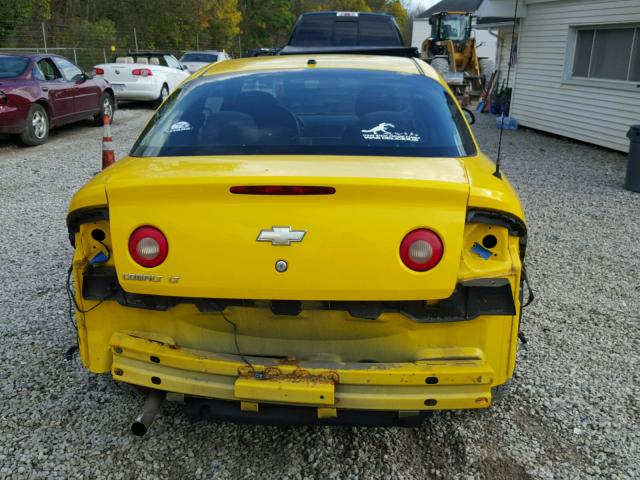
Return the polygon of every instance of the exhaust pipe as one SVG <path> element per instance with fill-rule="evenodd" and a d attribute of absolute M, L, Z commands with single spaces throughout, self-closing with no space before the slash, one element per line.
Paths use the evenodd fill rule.
<path fill-rule="evenodd" d="M 147 395 L 141 414 L 137 416 L 131 425 L 131 432 L 137 436 L 144 436 L 153 422 L 161 407 L 166 397 L 166 391 L 152 390 Z"/>

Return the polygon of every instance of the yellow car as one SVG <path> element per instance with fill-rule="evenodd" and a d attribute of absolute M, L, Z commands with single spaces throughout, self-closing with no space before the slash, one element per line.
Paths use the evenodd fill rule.
<path fill-rule="evenodd" d="M 201 70 L 184 83 L 155 113 L 127 157 L 101 172 L 74 195 L 66 221 L 75 250 L 73 269 L 79 349 L 82 365 L 95 374 L 111 373 L 115 380 L 147 388 L 149 394 L 145 409 L 132 427 L 135 434 L 144 434 L 164 398 L 182 402 L 189 416 L 259 423 L 383 425 L 415 425 L 431 410 L 485 408 L 492 403 L 492 389 L 503 384 L 513 375 L 519 328 L 526 230 L 521 204 L 506 178 L 494 174 L 495 165 L 481 153 L 459 107 L 445 83 L 429 65 L 418 59 L 356 55 L 299 55 L 226 61 Z"/>

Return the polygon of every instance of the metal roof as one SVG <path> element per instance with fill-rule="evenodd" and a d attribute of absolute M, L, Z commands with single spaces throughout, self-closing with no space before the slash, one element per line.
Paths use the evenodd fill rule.
<path fill-rule="evenodd" d="M 416 17 L 417 18 L 429 18 L 432 14 L 444 11 L 476 12 L 483 0 L 442 0 Z"/>

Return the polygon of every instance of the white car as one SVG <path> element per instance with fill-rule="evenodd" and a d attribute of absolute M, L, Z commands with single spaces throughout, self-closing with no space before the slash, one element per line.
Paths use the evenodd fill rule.
<path fill-rule="evenodd" d="M 94 67 L 94 75 L 101 76 L 109 81 L 115 93 L 117 100 L 162 101 L 184 80 L 189 77 L 189 73 L 172 54 L 164 52 L 130 52 L 125 56 L 116 57 L 114 63 L 99 64 Z"/>
<path fill-rule="evenodd" d="M 184 53 L 180 59 L 181 64 L 187 68 L 192 74 L 201 68 L 212 63 L 228 60 L 231 58 L 227 53 L 214 50 L 210 50 L 206 51 L 189 51 Z"/>

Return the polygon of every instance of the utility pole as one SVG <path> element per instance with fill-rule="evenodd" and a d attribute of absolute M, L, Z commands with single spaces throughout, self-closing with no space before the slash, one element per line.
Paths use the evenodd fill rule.
<path fill-rule="evenodd" d="M 138 47 L 137 32 L 135 26 L 134 28 L 134 36 L 136 51 L 137 52 L 139 51 Z"/>
<path fill-rule="evenodd" d="M 46 39 L 45 26 L 44 21 L 42 24 L 41 22 L 42 31 L 44 46 L 45 53 L 49 53 L 47 51 L 47 44 Z"/>

